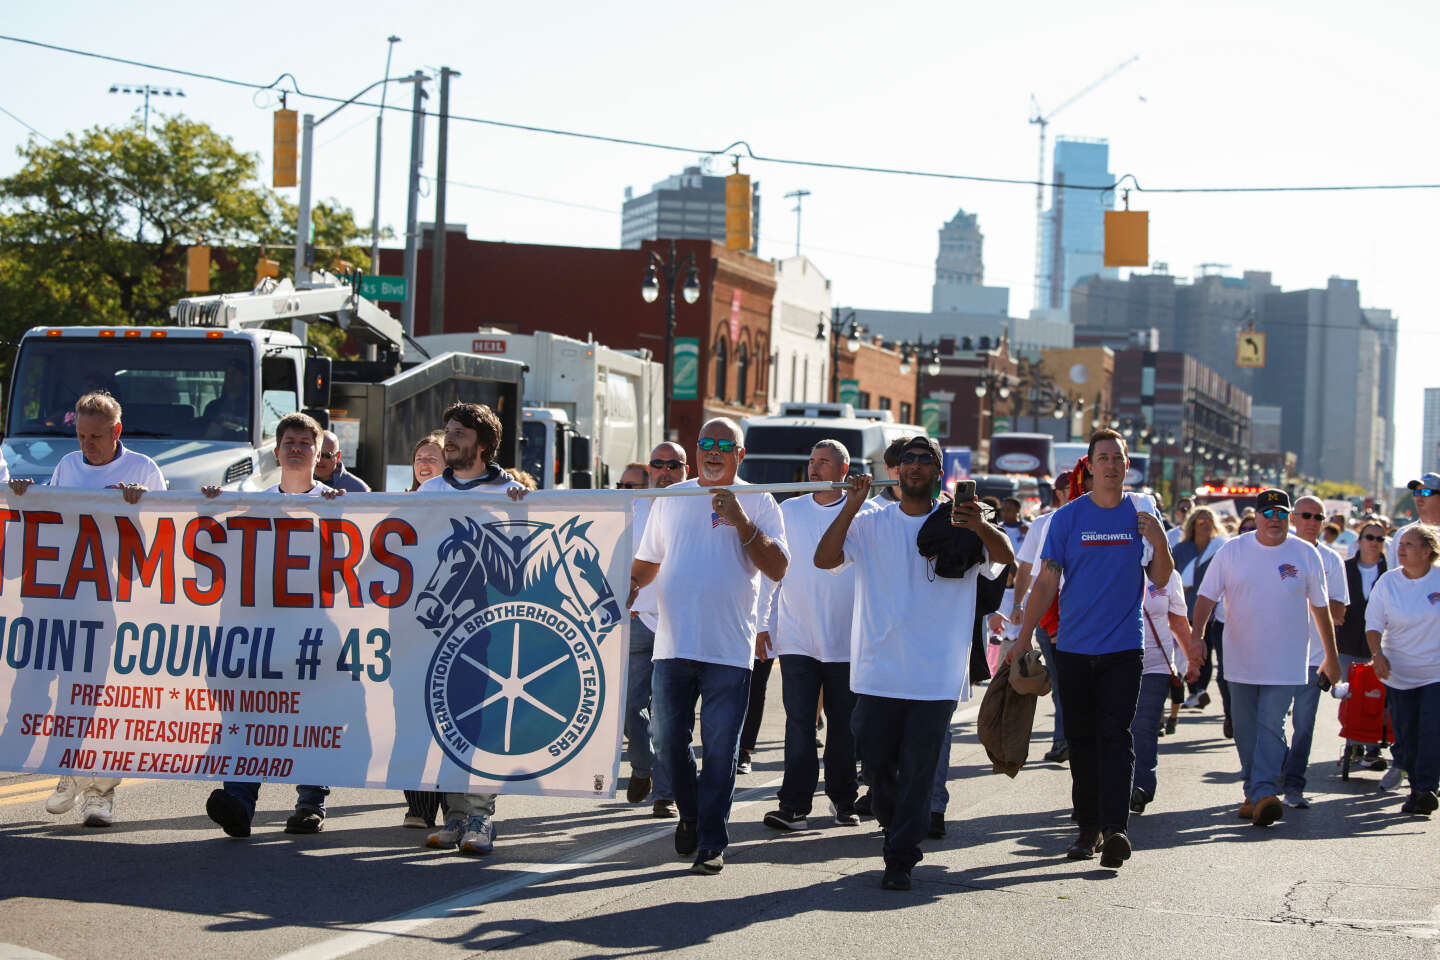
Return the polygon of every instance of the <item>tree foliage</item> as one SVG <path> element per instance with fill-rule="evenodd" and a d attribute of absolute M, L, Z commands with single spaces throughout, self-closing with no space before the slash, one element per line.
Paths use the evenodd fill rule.
<path fill-rule="evenodd" d="M 176 114 L 153 126 L 147 138 L 138 121 L 121 127 L 98 127 L 48 143 L 33 138 L 18 151 L 23 161 L 19 171 L 0 180 L 0 296 L 7 307 L 0 315 L 0 335 L 14 342 L 24 330 L 37 325 L 141 325 L 166 323 L 170 305 L 186 295 L 185 254 L 189 245 L 203 243 L 212 247 L 210 286 L 213 293 L 246 290 L 254 285 L 256 264 L 263 252 L 280 263 L 280 276 L 292 275 L 296 206 L 260 182 L 260 156 L 238 150 L 229 139 L 206 124 Z M 370 266 L 366 238 L 351 210 L 332 201 L 317 203 L 312 213 L 316 266 L 328 267 L 339 258 L 362 270 Z M 337 350 L 344 338 L 321 330 L 314 339 L 327 353 Z"/>

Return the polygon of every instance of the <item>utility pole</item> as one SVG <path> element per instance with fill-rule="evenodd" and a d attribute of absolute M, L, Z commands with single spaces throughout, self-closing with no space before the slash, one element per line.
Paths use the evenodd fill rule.
<path fill-rule="evenodd" d="M 382 91 L 380 108 L 377 114 L 376 131 L 375 164 L 373 195 L 371 261 L 370 272 L 376 275 L 380 274 L 380 231 L 379 222 L 380 210 L 383 121 L 388 83 L 381 86 Z M 392 35 L 387 38 L 387 55 L 384 75 L 388 80 L 394 45 L 402 40 L 398 36 Z"/>
<path fill-rule="evenodd" d="M 783 195 L 787 199 L 792 198 L 796 199 L 796 204 L 792 211 L 796 214 L 796 245 L 795 250 L 796 256 L 800 256 L 801 246 L 801 221 L 803 198 L 812 194 L 810 190 L 804 189 L 799 189 Z"/>
<path fill-rule="evenodd" d="M 420 174 L 423 163 L 423 151 L 424 101 L 427 95 L 422 87 L 427 77 L 417 69 L 410 78 L 414 84 L 412 112 L 411 161 L 407 214 L 404 274 L 407 281 L 407 295 L 402 308 L 402 324 L 406 335 L 414 336 L 416 285 L 419 240 L 418 227 L 418 209 Z"/>
<path fill-rule="evenodd" d="M 305 113 L 302 122 L 302 165 L 295 251 L 293 269 L 294 282 L 297 287 L 309 281 L 309 256 L 311 229 L 311 186 L 313 166 L 313 146 L 315 119 L 313 114 Z"/>
<path fill-rule="evenodd" d="M 438 334 L 444 332 L 444 297 L 446 258 L 446 186 L 448 150 L 449 86 L 451 76 L 460 76 L 459 72 L 442 65 L 440 72 L 440 102 L 437 152 L 436 203 L 435 221 L 432 236 L 432 279 L 430 295 L 430 311 L 429 334 Z"/>

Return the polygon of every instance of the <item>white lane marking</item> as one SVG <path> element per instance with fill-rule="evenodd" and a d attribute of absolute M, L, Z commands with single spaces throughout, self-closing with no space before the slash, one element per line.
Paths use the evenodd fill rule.
<path fill-rule="evenodd" d="M 33 950 L 9 943 L 0 943 L 0 960 L 61 960 L 53 955 Z"/>
<path fill-rule="evenodd" d="M 430 902 L 408 912 L 282 955 L 275 960 L 336 960 L 440 920 L 480 906 L 515 892 L 548 877 L 569 871 L 579 866 L 609 859 L 624 851 L 661 838 L 674 832 L 674 826 L 668 823 L 660 826 L 647 825 L 636 830 L 633 835 L 581 851 L 569 858 L 540 865 L 501 880 L 481 884 L 446 898 Z M 761 801 L 768 790 L 781 784 L 781 777 L 743 791 L 744 799 L 732 803 L 732 819 L 734 811 Z M 953 715 L 951 724 L 967 722 L 978 716 L 979 702 Z"/>

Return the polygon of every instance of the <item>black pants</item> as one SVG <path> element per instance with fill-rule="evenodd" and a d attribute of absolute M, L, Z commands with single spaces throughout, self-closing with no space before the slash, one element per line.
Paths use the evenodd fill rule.
<path fill-rule="evenodd" d="M 896 699 L 857 694 L 851 722 L 857 751 L 870 776 L 874 816 L 888 832 L 883 849 L 886 867 L 910 871 L 921 858 L 920 841 L 926 837 L 929 826 L 932 791 L 942 745 L 957 703 L 953 700 L 929 701 Z"/>
<path fill-rule="evenodd" d="M 824 710 L 828 721 L 824 752 L 825 792 L 839 809 L 852 807 L 857 799 L 856 756 L 851 727 L 854 697 L 849 687 L 849 662 L 823 662 L 807 656 L 786 654 L 782 656 L 782 690 L 785 713 L 785 768 L 778 796 L 781 807 L 804 816 L 810 812 L 819 776 L 819 761 L 817 757 L 815 719 L 823 695 Z"/>
<path fill-rule="evenodd" d="M 747 712 L 742 729 L 739 750 L 747 754 L 754 754 L 763 716 L 768 680 L 777 658 L 773 656 L 766 660 L 752 660 L 751 680 Z"/>
<path fill-rule="evenodd" d="M 1138 703 L 1144 655 L 1140 649 L 1099 655 L 1084 655 L 1057 650 L 1059 690 L 1064 711 L 1075 817 L 1082 830 L 1125 830 L 1128 824 L 1129 796 L 1133 782 L 1135 762 L 1131 729 Z"/>

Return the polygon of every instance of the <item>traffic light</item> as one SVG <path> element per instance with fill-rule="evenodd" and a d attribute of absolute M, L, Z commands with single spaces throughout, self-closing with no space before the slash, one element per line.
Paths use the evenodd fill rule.
<path fill-rule="evenodd" d="M 726 249 L 731 250 L 748 251 L 752 248 L 751 197 L 751 183 L 749 175 L 736 173 L 725 177 L 726 203 Z"/>
<path fill-rule="evenodd" d="M 277 277 L 279 273 L 279 264 L 277 261 L 268 259 L 263 252 L 256 264 L 256 282 L 257 286 L 265 277 Z"/>
<path fill-rule="evenodd" d="M 210 288 L 209 278 L 210 258 L 210 247 L 206 245 L 196 245 L 187 248 L 186 290 L 190 292 L 208 292 Z"/>
<path fill-rule="evenodd" d="M 277 187 L 293 187 L 297 185 L 297 111 L 282 108 L 274 113 L 273 162 L 273 173 L 272 186 Z"/>
<path fill-rule="evenodd" d="M 1104 217 L 1105 238 L 1104 253 L 1104 265 L 1108 267 L 1123 266 L 1147 266 L 1149 262 L 1148 255 L 1148 211 L 1131 211 L 1127 209 L 1122 211 L 1106 210 Z"/>

